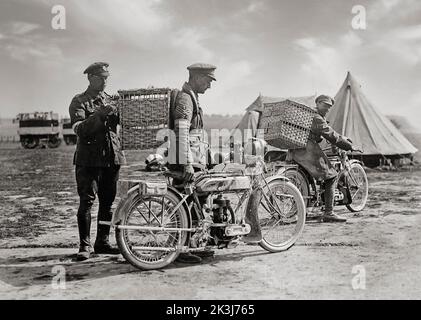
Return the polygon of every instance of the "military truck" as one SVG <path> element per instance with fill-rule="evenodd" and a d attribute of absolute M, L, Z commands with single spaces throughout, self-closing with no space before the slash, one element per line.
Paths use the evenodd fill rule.
<path fill-rule="evenodd" d="M 20 141 L 22 146 L 27 149 L 32 149 L 38 147 L 43 147 L 47 146 L 50 148 L 56 148 L 61 144 L 61 140 L 59 137 L 60 128 L 59 127 L 59 118 L 58 113 L 48 112 L 21 113 L 16 116 L 16 119 L 19 123 L 18 135 L 20 136 Z"/>
<path fill-rule="evenodd" d="M 72 145 L 76 144 L 77 140 L 77 137 L 71 126 L 71 122 L 70 118 L 63 118 L 62 121 L 62 128 L 63 140 L 65 141 L 66 145 Z"/>

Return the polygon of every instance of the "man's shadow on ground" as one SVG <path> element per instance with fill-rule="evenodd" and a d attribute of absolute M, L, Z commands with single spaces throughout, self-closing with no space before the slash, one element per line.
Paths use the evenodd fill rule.
<path fill-rule="evenodd" d="M 91 259 L 81 262 L 76 260 L 76 254 L 67 255 L 65 254 L 45 255 L 33 257 L 24 257 L 0 258 L 0 280 L 15 287 L 26 287 L 36 285 L 42 285 L 51 284 L 55 277 L 57 277 L 60 271 L 64 269 L 66 282 L 103 278 L 126 273 L 135 272 L 138 270 L 121 260 L 121 256 L 113 256 L 109 255 L 105 256 L 94 255 Z"/>
<path fill-rule="evenodd" d="M 27 287 L 37 285 L 46 285 L 51 284 L 60 271 L 60 267 L 64 267 L 66 282 L 99 279 L 123 274 L 138 273 L 146 276 L 153 272 L 160 272 L 165 273 L 165 270 L 174 269 L 181 269 L 194 266 L 206 265 L 217 266 L 218 263 L 228 261 L 238 261 L 250 257 L 268 254 L 268 252 L 260 248 L 256 247 L 254 251 L 229 252 L 218 254 L 213 257 L 204 258 L 200 264 L 186 264 L 175 261 L 163 269 L 144 271 L 138 269 L 125 261 L 121 255 L 93 255 L 90 259 L 81 262 L 76 260 L 76 254 L 59 254 L 45 255 L 33 257 L 22 257 L 0 258 L 0 280 L 5 283 L 17 287 Z"/>

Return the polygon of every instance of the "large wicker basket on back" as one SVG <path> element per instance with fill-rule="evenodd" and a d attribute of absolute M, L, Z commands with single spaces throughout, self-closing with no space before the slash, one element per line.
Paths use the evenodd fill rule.
<path fill-rule="evenodd" d="M 117 103 L 119 108 L 121 129 L 120 134 L 122 142 L 122 149 L 127 150 L 140 150 L 157 148 L 163 142 L 157 140 L 157 132 L 162 129 L 168 127 L 168 118 L 171 88 L 154 88 L 152 89 L 118 90 L 120 97 Z"/>
<path fill-rule="evenodd" d="M 313 118 L 316 113 L 314 110 L 307 106 L 291 100 L 284 100 L 284 101 L 272 103 L 265 103 L 264 106 L 260 122 L 260 128 L 264 129 L 264 139 L 271 145 L 283 149 L 290 149 L 305 148 L 309 137 Z"/>

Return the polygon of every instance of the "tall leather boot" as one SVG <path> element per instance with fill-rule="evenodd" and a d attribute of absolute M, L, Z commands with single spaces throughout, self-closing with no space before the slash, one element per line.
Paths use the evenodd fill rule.
<path fill-rule="evenodd" d="M 260 202 L 262 195 L 262 189 L 257 189 L 252 192 L 248 201 L 246 209 L 245 222 L 251 225 L 251 229 L 250 233 L 244 236 L 242 240 L 249 243 L 256 243 L 261 241 L 262 239 L 261 227 L 260 227 L 258 215 L 258 210 Z"/>
<path fill-rule="evenodd" d="M 119 254 L 120 250 L 116 247 L 112 246 L 109 242 L 109 238 L 110 226 L 106 225 L 98 225 L 97 234 L 96 240 L 94 246 L 94 250 L 96 254 Z"/>
<path fill-rule="evenodd" d="M 324 213 L 319 219 L 320 222 L 346 222 L 347 220 L 346 218 L 338 216 L 339 215 L 335 214 L 333 210 L 334 206 L 334 192 L 336 184 L 336 177 L 333 177 L 335 178 L 325 180 L 325 191 L 324 195 L 325 205 L 325 211 Z"/>
<path fill-rule="evenodd" d="M 81 261 L 89 259 L 91 251 L 90 235 L 91 217 L 88 209 L 84 208 L 82 205 L 79 209 L 77 217 L 78 226 L 80 243 L 79 251 L 77 254 L 77 260 Z"/>

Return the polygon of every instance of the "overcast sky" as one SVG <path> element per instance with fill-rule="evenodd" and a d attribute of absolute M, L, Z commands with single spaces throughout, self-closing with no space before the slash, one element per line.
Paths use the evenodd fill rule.
<path fill-rule="evenodd" d="M 13 117 L 20 112 L 53 110 L 67 116 L 69 103 L 74 95 L 85 90 L 88 81 L 82 71 L 93 61 L 109 61 L 111 74 L 106 92 L 113 93 L 120 89 L 149 87 L 181 87 L 188 74 L 185 66 L 197 62 L 215 63 L 217 80 L 200 100 L 205 113 L 240 114 L 260 93 L 267 96 L 297 96 L 324 93 L 334 96 L 339 89 L 349 69 L 373 105 L 383 113 L 405 115 L 416 127 L 421 128 L 421 1 L 417 0 L 325 0 L 282 0 L 71 0 L 0 0 L 0 117 Z M 51 25 L 53 5 L 62 4 L 66 10 L 66 30 L 54 30 Z M 352 28 L 353 5 L 363 5 L 366 11 L 366 30 Z"/>

